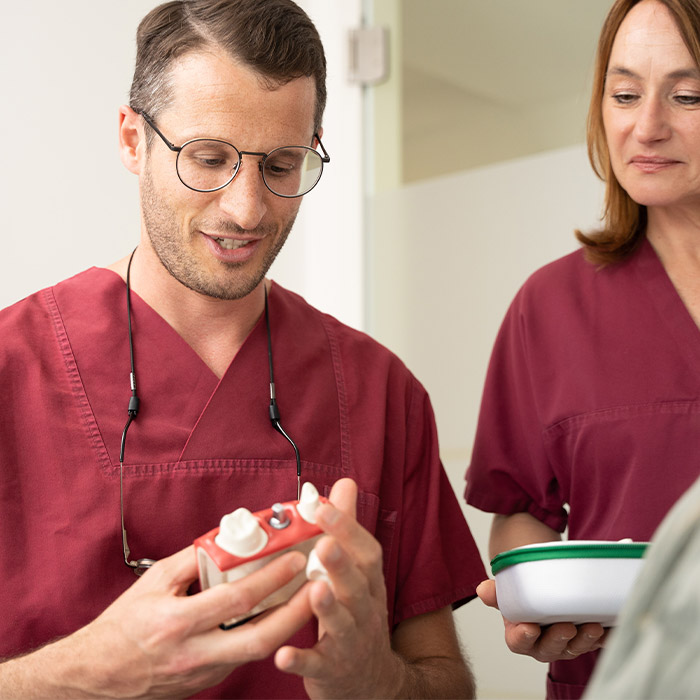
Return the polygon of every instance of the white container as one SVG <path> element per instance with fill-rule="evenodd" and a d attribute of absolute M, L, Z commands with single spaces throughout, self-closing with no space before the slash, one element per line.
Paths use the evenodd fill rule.
<path fill-rule="evenodd" d="M 491 562 L 492 572 L 495 576 L 497 597 L 500 611 L 505 618 L 513 622 L 532 622 L 544 625 L 559 622 L 571 622 L 578 624 L 597 622 L 607 627 L 614 625 L 618 614 L 641 569 L 648 543 L 625 541 L 620 542 L 580 540 L 574 541 L 540 543 L 521 547 L 499 554 Z"/>

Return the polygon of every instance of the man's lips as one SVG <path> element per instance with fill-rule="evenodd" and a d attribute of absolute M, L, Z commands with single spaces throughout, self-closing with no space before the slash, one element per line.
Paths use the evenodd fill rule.
<path fill-rule="evenodd" d="M 264 240 L 264 236 L 233 236 L 219 235 L 212 233 L 206 233 L 200 230 L 199 232 L 212 255 L 221 262 L 241 264 L 253 259 L 261 244 Z"/>
<path fill-rule="evenodd" d="M 221 236 L 214 234 L 210 234 L 204 233 L 204 235 L 219 245 L 225 250 L 235 250 L 246 246 L 253 242 L 257 242 L 261 238 L 253 237 L 235 237 Z"/>

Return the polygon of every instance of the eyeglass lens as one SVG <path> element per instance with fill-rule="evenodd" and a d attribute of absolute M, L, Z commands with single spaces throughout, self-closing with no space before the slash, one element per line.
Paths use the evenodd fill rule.
<path fill-rule="evenodd" d="M 178 176 L 185 185 L 193 189 L 203 191 L 212 191 L 224 187 L 234 178 L 241 164 L 241 155 L 231 144 L 222 141 L 205 139 L 195 139 L 182 146 L 177 159 Z M 296 197 L 305 194 L 315 186 L 321 176 L 323 163 L 322 158 L 318 152 L 310 148 L 300 146 L 276 148 L 264 158 L 261 170 L 264 182 L 273 193 L 285 197 Z"/>

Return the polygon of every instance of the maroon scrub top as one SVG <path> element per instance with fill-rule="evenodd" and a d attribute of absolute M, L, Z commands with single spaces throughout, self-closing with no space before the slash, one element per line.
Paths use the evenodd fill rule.
<path fill-rule="evenodd" d="M 0 567 L 2 571 L 0 658 L 27 651 L 87 624 L 136 579 L 122 559 L 119 499 L 119 450 L 130 394 L 125 284 L 114 272 L 93 268 L 0 312 L 2 371 Z M 390 628 L 407 618 L 468 600 L 485 574 L 474 542 L 440 463 L 432 408 L 423 388 L 396 357 L 368 337 L 311 308 L 299 297 L 273 284 L 269 299 L 275 378 L 282 424 L 300 448 L 303 481 L 312 481 L 323 495 L 339 477 L 351 476 L 359 485 L 358 519 L 383 545 Z M 165 558 L 217 525 L 222 515 L 242 505 L 253 511 L 296 497 L 296 471 L 293 448 L 270 424 L 268 356 L 264 317 L 257 323 L 221 381 L 161 317 L 133 293 L 133 326 L 140 411 L 127 436 L 124 475 L 127 526 L 132 557 Z M 300 678 L 279 672 L 268 659 L 237 669 L 223 684 L 201 695 L 216 697 L 305 697 Z M 314 643 L 316 630 L 311 624 L 294 637 L 291 643 L 307 647 Z"/>
<path fill-rule="evenodd" d="M 668 510 L 700 474 L 700 333 L 672 284 L 651 245 L 645 240 L 629 260 L 600 269 L 586 261 L 581 250 L 540 269 L 525 283 L 509 309 L 496 342 L 487 376 L 472 461 L 467 474 L 467 502 L 485 511 L 507 514 L 526 511 L 559 532 L 567 526 L 569 539 L 649 540 Z M 579 697 L 593 668 L 596 654 L 588 654 L 573 661 L 557 662 L 551 666 L 549 697 Z"/>

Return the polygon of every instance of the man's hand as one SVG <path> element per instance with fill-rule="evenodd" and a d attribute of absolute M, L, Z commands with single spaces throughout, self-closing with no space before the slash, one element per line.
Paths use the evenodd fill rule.
<path fill-rule="evenodd" d="M 306 691 L 311 698 L 334 697 L 394 697 L 403 684 L 403 661 L 392 651 L 387 619 L 386 593 L 383 575 L 381 545 L 355 519 L 357 487 L 350 479 L 342 479 L 334 485 L 330 495 L 331 504 L 320 505 L 316 512 L 317 522 L 326 534 L 315 547 L 320 560 L 327 570 L 331 585 L 319 580 L 308 585 L 310 606 L 319 623 L 319 642 L 311 649 L 300 649 L 284 646 L 275 654 L 275 663 L 281 670 L 304 676 Z"/>
<path fill-rule="evenodd" d="M 505 641 L 510 650 L 516 653 L 530 656 L 541 662 L 548 662 L 573 659 L 583 654 L 603 647 L 607 631 L 599 624 L 593 623 L 576 626 L 572 623 L 557 623 L 545 628 L 533 623 L 515 623 L 503 618 L 505 627 Z M 495 581 L 488 580 L 481 583 L 477 588 L 477 595 L 486 605 L 498 609 Z"/>
<path fill-rule="evenodd" d="M 0 695 L 30 697 L 186 697 L 201 689 L 216 685 L 239 665 L 269 656 L 312 617 L 307 592 L 302 590 L 286 604 L 233 630 L 223 631 L 217 626 L 227 619 L 245 612 L 293 578 L 305 565 L 305 557 L 299 552 L 288 553 L 239 581 L 218 585 L 188 598 L 185 592 L 198 575 L 193 547 L 188 548 L 157 563 L 90 624 L 72 635 L 28 655 L 0 665 Z"/>

